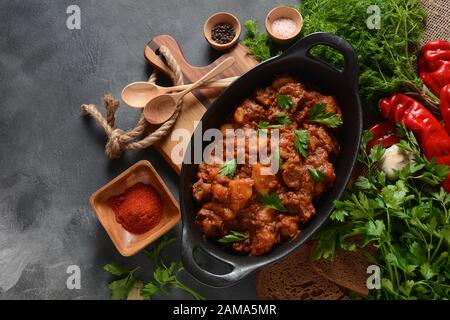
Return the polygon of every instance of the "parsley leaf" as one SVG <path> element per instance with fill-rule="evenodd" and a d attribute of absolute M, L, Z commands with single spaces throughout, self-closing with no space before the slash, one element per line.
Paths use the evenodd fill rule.
<path fill-rule="evenodd" d="M 332 112 L 326 112 L 327 103 L 322 103 L 324 104 L 314 104 L 309 111 L 307 121 L 316 123 L 328 126 L 332 128 L 335 128 L 343 124 L 342 119 L 339 118 L 336 113 Z"/>
<path fill-rule="evenodd" d="M 288 110 L 294 107 L 294 104 L 292 100 L 291 96 L 287 95 L 283 95 L 278 93 L 277 96 L 278 105 L 279 105 L 281 109 Z"/>
<path fill-rule="evenodd" d="M 295 130 L 294 133 L 294 144 L 299 154 L 304 158 L 306 158 L 308 154 L 308 147 L 310 139 L 310 135 L 309 131 L 305 130 Z"/>
<path fill-rule="evenodd" d="M 283 113 L 279 113 L 275 115 L 276 121 L 280 124 L 284 125 L 288 125 L 292 123 L 292 121 L 289 116 Z"/>
<path fill-rule="evenodd" d="M 325 182 L 326 178 L 323 172 L 314 168 L 309 168 L 309 173 L 313 181 L 318 182 Z"/>
<path fill-rule="evenodd" d="M 237 163 L 236 159 L 233 159 L 229 161 L 220 165 L 220 175 L 222 176 L 226 176 L 231 178 L 235 175 L 237 167 Z"/>
<path fill-rule="evenodd" d="M 180 272 L 184 270 L 182 264 L 172 263 L 168 266 L 161 266 L 157 267 L 153 273 L 153 279 L 155 280 L 150 282 L 143 287 L 140 294 L 144 297 L 150 298 L 158 293 L 162 293 L 168 296 L 169 294 L 169 289 L 175 288 L 183 290 L 189 293 L 198 300 L 205 300 L 205 298 L 200 294 L 191 289 L 178 280 L 177 276 Z"/>
<path fill-rule="evenodd" d="M 219 243 L 230 243 L 243 241 L 247 239 L 248 237 L 248 236 L 239 232 L 235 231 L 231 231 L 229 234 L 223 237 L 218 240 Z"/>
<path fill-rule="evenodd" d="M 104 270 L 116 276 L 120 276 L 130 272 L 127 269 L 121 265 L 117 263 L 110 263 L 112 264 L 108 264 L 103 267 Z"/>
<path fill-rule="evenodd" d="M 163 263 L 161 259 L 161 253 L 163 250 L 165 248 L 170 244 L 175 241 L 175 238 L 173 237 L 171 232 L 165 234 L 164 235 L 153 249 L 154 250 L 143 250 L 144 255 L 145 255 L 156 263 L 164 264 Z"/>
<path fill-rule="evenodd" d="M 129 293 L 133 288 L 137 280 L 134 275 L 135 270 L 130 272 L 129 272 L 127 276 L 125 278 L 115 281 L 111 282 L 108 286 L 108 287 L 111 291 L 111 299 L 114 300 L 123 300 L 127 298 Z"/>
<path fill-rule="evenodd" d="M 280 128 L 284 125 L 280 124 L 269 124 L 269 122 L 265 121 L 260 121 L 257 125 L 258 128 L 261 129 L 273 129 Z"/>
<path fill-rule="evenodd" d="M 281 212 L 288 212 L 287 208 L 283 205 L 279 197 L 276 193 L 273 193 L 265 195 L 260 195 L 259 197 L 261 204 L 262 204 L 266 207 L 274 209 Z"/>

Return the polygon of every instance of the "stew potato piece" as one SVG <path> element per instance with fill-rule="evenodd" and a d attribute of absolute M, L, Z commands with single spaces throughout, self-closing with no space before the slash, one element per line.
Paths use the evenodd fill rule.
<path fill-rule="evenodd" d="M 261 195 L 268 194 L 277 184 L 277 180 L 275 175 L 271 174 L 263 174 L 265 170 L 266 171 L 270 169 L 269 167 L 257 163 L 252 165 L 252 178 L 254 182 L 254 186 L 257 193 Z M 264 171 L 262 170 L 265 169 Z"/>
<path fill-rule="evenodd" d="M 252 179 L 247 178 L 247 179 L 232 180 L 229 184 L 230 194 L 231 200 L 230 207 L 233 212 L 237 213 L 243 208 L 244 208 L 252 196 L 253 192 L 253 185 L 254 183 Z"/>

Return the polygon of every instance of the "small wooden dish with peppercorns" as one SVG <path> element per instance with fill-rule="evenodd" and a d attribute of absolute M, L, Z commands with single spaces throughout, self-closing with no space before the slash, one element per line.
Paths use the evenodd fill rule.
<path fill-rule="evenodd" d="M 219 12 L 214 14 L 208 18 L 204 25 L 204 35 L 209 44 L 216 50 L 220 51 L 229 49 L 238 43 L 241 32 L 241 26 L 239 20 L 233 15 L 229 13 L 225 12 Z"/>
<path fill-rule="evenodd" d="M 140 251 L 174 227 L 180 220 L 180 210 L 177 201 L 153 167 L 148 161 L 143 160 L 138 162 L 97 191 L 93 193 L 90 199 L 90 203 L 98 218 L 118 250 L 124 256 L 132 256 Z M 151 215 L 146 218 L 145 214 Z"/>

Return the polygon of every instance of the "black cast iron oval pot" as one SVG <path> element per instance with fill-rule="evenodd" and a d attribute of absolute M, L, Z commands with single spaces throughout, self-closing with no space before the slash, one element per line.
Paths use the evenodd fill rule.
<path fill-rule="evenodd" d="M 308 240 L 328 218 L 333 209 L 333 200 L 341 196 L 349 180 L 357 156 L 362 128 L 362 112 L 358 92 L 358 67 L 356 53 L 350 44 L 340 37 L 325 33 L 315 33 L 300 40 L 279 56 L 260 64 L 243 75 L 222 93 L 202 117 L 202 127 L 198 126 L 192 138 L 182 167 L 180 179 L 180 203 L 182 215 L 182 260 L 186 269 L 201 282 L 216 287 L 225 287 L 233 284 L 259 268 L 272 263 L 288 255 Z M 199 227 L 194 222 L 198 207 L 192 195 L 192 186 L 196 179 L 198 164 L 190 164 L 188 160 L 189 154 L 193 160 L 193 147 L 195 134 L 201 135 L 207 129 L 220 127 L 238 104 L 256 89 L 268 85 L 276 74 L 287 73 L 297 76 L 302 83 L 315 87 L 322 93 L 335 96 L 342 109 L 344 124 L 338 138 L 342 150 L 335 161 L 336 182 L 315 204 L 317 213 L 311 221 L 302 227 L 300 235 L 295 240 L 277 245 L 270 253 L 263 256 L 244 256 L 227 251 L 212 240 L 205 239 Z M 314 57 L 310 53 L 311 48 L 318 45 L 324 45 L 332 47 L 342 53 L 345 59 L 345 66 L 342 71 L 327 63 Z M 232 270 L 225 274 L 218 274 L 208 271 L 197 262 L 194 255 L 197 249 L 203 250 L 211 260 L 218 260 L 230 266 Z M 204 142 L 202 149 L 208 144 Z"/>

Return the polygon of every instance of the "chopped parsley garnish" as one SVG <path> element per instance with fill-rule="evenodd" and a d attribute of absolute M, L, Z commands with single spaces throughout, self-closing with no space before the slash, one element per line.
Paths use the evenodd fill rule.
<path fill-rule="evenodd" d="M 314 168 L 308 168 L 310 175 L 313 180 L 313 181 L 318 182 L 325 182 L 325 174 L 319 170 L 318 170 Z"/>
<path fill-rule="evenodd" d="M 324 104 L 314 104 L 309 111 L 307 121 L 316 123 L 328 126 L 332 128 L 335 128 L 343 124 L 342 119 L 339 118 L 336 113 L 332 112 L 326 112 L 327 103 L 322 103 Z"/>
<path fill-rule="evenodd" d="M 264 195 L 260 195 L 259 197 L 261 204 L 262 204 L 266 207 L 274 209 L 278 211 L 284 212 L 288 211 L 286 207 L 282 204 L 280 199 L 278 195 L 275 193 L 270 193 L 272 194 Z"/>
<path fill-rule="evenodd" d="M 291 96 L 287 95 L 277 94 L 277 98 L 278 104 L 279 105 L 281 109 L 287 110 L 293 108 L 294 106 Z"/>
<path fill-rule="evenodd" d="M 222 176 L 226 176 L 232 178 L 235 174 L 237 167 L 237 163 L 236 159 L 233 159 L 220 165 L 220 175 Z"/>
<path fill-rule="evenodd" d="M 310 137 L 309 131 L 305 130 L 295 130 L 294 133 L 294 144 L 299 154 L 304 158 L 306 158 L 308 154 L 308 148 Z"/>
<path fill-rule="evenodd" d="M 273 124 L 269 124 L 269 122 L 265 121 L 260 121 L 257 125 L 258 128 L 261 129 L 273 129 L 280 128 L 284 125 L 280 124 L 275 125 Z"/>
<path fill-rule="evenodd" d="M 292 123 L 292 121 L 289 116 L 283 113 L 278 113 L 280 114 L 275 115 L 276 121 L 280 124 L 284 125 L 288 125 Z"/>
<path fill-rule="evenodd" d="M 247 239 L 248 237 L 246 235 L 236 231 L 231 231 L 229 234 L 223 237 L 218 240 L 219 243 L 230 243 L 243 241 Z"/>

